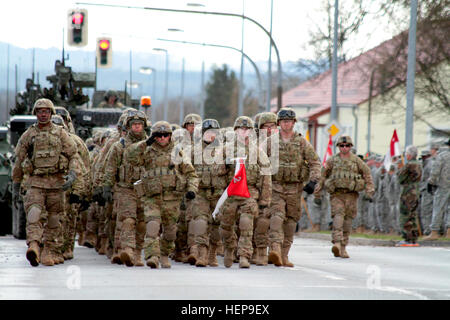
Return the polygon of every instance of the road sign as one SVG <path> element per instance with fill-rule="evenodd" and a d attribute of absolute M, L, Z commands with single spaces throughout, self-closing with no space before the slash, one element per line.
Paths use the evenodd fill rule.
<path fill-rule="evenodd" d="M 340 125 L 337 121 L 332 121 L 326 126 L 325 127 L 326 132 L 327 132 L 334 138 L 338 133 L 342 131 L 342 129 Z"/>

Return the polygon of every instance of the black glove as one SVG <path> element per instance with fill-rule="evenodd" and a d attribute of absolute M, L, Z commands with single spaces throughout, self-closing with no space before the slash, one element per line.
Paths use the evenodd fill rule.
<path fill-rule="evenodd" d="M 309 194 L 312 194 L 314 191 L 316 184 L 316 182 L 314 181 L 310 181 L 304 188 L 303 190 Z"/>
<path fill-rule="evenodd" d="M 371 203 L 373 202 L 373 198 L 365 194 L 364 193 L 363 200 L 367 201 Z"/>
<path fill-rule="evenodd" d="M 313 202 L 314 202 L 316 205 L 321 206 L 322 202 L 321 198 L 314 198 Z"/>
<path fill-rule="evenodd" d="M 102 200 L 102 196 L 103 190 L 101 187 L 96 187 L 94 190 L 92 197 L 92 198 L 94 202 L 98 202 Z"/>
<path fill-rule="evenodd" d="M 149 146 L 151 146 L 155 141 L 155 137 L 156 136 L 152 135 L 146 140 L 146 145 Z"/>
<path fill-rule="evenodd" d="M 80 209 L 80 211 L 84 211 L 88 209 L 90 206 L 90 202 L 85 199 L 84 198 L 81 202 Z"/>
<path fill-rule="evenodd" d="M 264 210 L 266 207 L 267 209 L 267 205 L 260 205 L 262 204 L 258 205 L 258 206 L 260 210 Z"/>
<path fill-rule="evenodd" d="M 106 204 L 106 202 L 111 203 L 113 199 L 111 188 L 110 186 L 104 186 L 103 191 L 103 200 L 104 200 Z"/>
<path fill-rule="evenodd" d="M 438 186 L 433 185 L 429 183 L 427 185 L 427 192 L 431 194 L 432 195 L 434 195 L 435 191 L 437 187 Z"/>
<path fill-rule="evenodd" d="M 195 192 L 191 191 L 188 191 L 187 193 L 186 191 L 185 198 L 189 200 L 193 200 L 196 196 Z"/>
<path fill-rule="evenodd" d="M 88 150 L 91 151 L 95 148 L 95 145 L 92 145 L 88 147 Z"/>
<path fill-rule="evenodd" d="M 69 175 L 64 176 L 65 181 L 66 180 L 62 187 L 63 190 L 66 191 L 71 187 L 76 178 L 76 174 L 75 172 L 71 170 L 68 174 Z"/>
<path fill-rule="evenodd" d="M 75 194 L 72 194 L 72 192 L 69 196 L 69 204 L 74 204 L 81 203 L 81 200 L 79 196 Z"/>

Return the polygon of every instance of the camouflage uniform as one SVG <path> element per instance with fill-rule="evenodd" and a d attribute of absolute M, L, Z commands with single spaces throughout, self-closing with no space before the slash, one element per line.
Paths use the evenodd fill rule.
<path fill-rule="evenodd" d="M 108 90 L 105 95 L 104 97 L 104 101 L 100 102 L 98 106 L 96 107 L 101 108 L 122 108 L 125 106 L 119 101 L 119 97 L 116 91 L 112 90 Z M 115 97 L 114 105 L 109 103 L 109 98 L 111 97 Z"/>
<path fill-rule="evenodd" d="M 234 259 L 234 252 L 237 246 L 237 254 L 239 257 L 239 266 L 247 269 L 250 265 L 248 261 L 251 258 L 253 250 L 252 240 L 254 219 L 257 217 L 259 208 L 268 207 L 271 202 L 271 189 L 270 162 L 265 152 L 259 149 L 253 140 L 247 144 L 237 139 L 233 153 L 231 157 L 245 156 L 246 158 L 244 163 L 246 172 L 248 190 L 250 194 L 250 198 L 235 196 L 229 196 L 224 203 L 219 212 L 220 222 L 220 234 L 224 243 L 225 250 L 224 263 L 226 267 L 231 267 Z M 241 128 L 248 128 L 253 130 L 253 121 L 248 117 L 242 116 L 237 118 L 234 125 L 234 129 Z M 234 162 L 227 165 L 228 182 L 234 178 L 236 164 Z M 239 238 L 235 230 L 236 224 L 238 224 Z M 232 142 L 227 142 L 226 148 L 231 147 Z M 250 162 L 250 159 L 254 160 L 256 163 Z"/>
<path fill-rule="evenodd" d="M 333 220 L 332 239 L 333 246 L 332 251 L 336 257 L 340 256 L 344 258 L 349 257 L 345 249 L 348 243 L 349 236 L 352 228 L 352 221 L 357 214 L 357 200 L 359 196 L 358 192 L 365 190 L 366 197 L 372 198 L 374 194 L 374 186 L 369 167 L 357 156 L 350 152 L 348 158 L 342 158 L 340 152 L 326 161 L 324 168 L 322 171 L 322 177 L 319 185 L 314 192 L 316 198 L 318 198 L 323 187 L 330 193 L 331 215 Z M 337 140 L 337 145 L 343 143 L 352 144 L 351 138 L 347 136 L 342 136 Z"/>
<path fill-rule="evenodd" d="M 320 161 L 318 156 L 309 142 L 300 134 L 295 132 L 291 139 L 286 142 L 279 138 L 279 160 L 278 171 L 272 175 L 272 204 L 268 210 L 270 216 L 269 239 L 269 262 L 274 263 L 277 267 L 283 265 L 292 267 L 293 265 L 288 259 L 288 254 L 292 244 L 297 224 L 301 217 L 302 209 L 302 191 L 309 180 L 308 186 L 312 185 L 313 190 L 320 177 Z M 278 123 L 282 120 L 296 120 L 295 112 L 289 108 L 283 108 L 278 112 L 277 119 Z M 312 189 L 308 193 L 312 193 Z"/>
<path fill-rule="evenodd" d="M 132 110 L 128 111 L 126 120 L 124 122 L 127 128 L 127 135 L 113 144 L 106 158 L 103 181 L 103 189 L 111 191 L 114 186 L 116 186 L 114 190 L 115 197 L 114 206 L 114 212 L 116 212 L 116 220 L 115 241 L 120 243 L 121 251 L 119 251 L 121 262 L 129 266 L 137 265 L 142 267 L 141 257 L 141 251 L 143 246 L 145 231 L 144 212 L 141 202 L 133 188 L 133 183 L 140 179 L 140 168 L 129 164 L 137 161 L 128 159 L 129 155 L 127 152 L 128 147 L 132 144 L 146 139 L 147 137 L 144 130 L 139 135 L 131 131 L 131 126 L 134 121 L 141 122 L 144 129 L 147 123 L 146 115 L 141 111 Z"/>
<path fill-rule="evenodd" d="M 401 186 L 400 205 L 400 211 L 399 222 L 402 236 L 406 242 L 410 242 L 415 243 L 418 237 L 417 222 L 417 212 L 419 204 L 420 193 L 419 186 L 422 174 L 422 165 L 414 157 L 406 163 L 398 172 L 398 180 Z"/>
<path fill-rule="evenodd" d="M 53 256 L 58 254 L 58 241 L 61 237 L 61 216 L 64 212 L 64 193 L 62 187 L 66 188 L 71 185 L 64 182 L 64 175 L 69 171 L 68 179 L 73 183 L 76 178 L 77 167 L 75 157 L 77 150 L 73 141 L 62 127 L 55 126 L 52 122 L 40 128 L 40 123 L 32 126 L 26 130 L 19 140 L 15 151 L 16 159 L 12 175 L 13 184 L 20 186 L 24 173 L 30 175 L 27 181 L 27 190 L 24 200 L 24 207 L 27 214 L 27 222 L 26 227 L 28 251 L 27 258 L 33 266 L 37 266 L 40 261 L 47 266 L 55 263 Z M 33 114 L 36 114 L 37 109 L 44 108 L 50 109 L 52 114 L 55 114 L 53 103 L 47 99 L 43 98 L 37 100 L 33 109 Z M 43 250 L 39 259 L 40 245 L 43 245 Z"/>
<path fill-rule="evenodd" d="M 433 205 L 433 195 L 427 192 L 427 186 L 434 160 L 431 156 L 430 158 L 431 154 L 429 151 L 423 151 L 422 154 L 423 167 L 423 171 L 422 178 L 420 184 L 420 220 L 422 231 L 422 233 L 427 235 L 431 233 L 431 225 Z"/>
<path fill-rule="evenodd" d="M 129 153 L 130 165 L 141 166 L 141 178 L 133 185 L 139 197 L 143 197 L 146 231 L 144 245 L 144 253 L 147 261 L 147 265 L 153 268 L 158 268 L 160 257 L 162 267 L 170 267 L 168 257 L 175 248 L 175 242 L 181 197 L 186 192 L 185 197 L 193 199 L 198 188 L 198 180 L 189 158 L 185 157 L 181 150 L 174 150 L 174 145 L 171 140 L 167 146 L 162 146 L 157 142 L 152 142 L 158 134 L 172 134 L 170 124 L 165 121 L 159 121 L 153 125 L 151 138 L 134 144 L 129 147 Z M 175 163 L 175 159 L 180 161 L 182 163 Z"/>
<path fill-rule="evenodd" d="M 388 233 L 390 228 L 389 209 L 389 204 L 387 196 L 388 179 L 387 177 L 386 168 L 382 165 L 375 173 L 374 183 L 376 192 L 375 200 L 376 212 L 377 223 L 381 232 Z"/>
<path fill-rule="evenodd" d="M 433 186 L 437 186 L 433 200 L 433 210 L 431 228 L 432 232 L 439 233 L 443 226 L 446 231 L 446 237 L 450 237 L 450 216 L 448 208 L 450 193 L 450 148 L 449 150 L 450 140 L 449 140 L 446 146 L 440 148 L 433 165 L 428 183 Z"/>

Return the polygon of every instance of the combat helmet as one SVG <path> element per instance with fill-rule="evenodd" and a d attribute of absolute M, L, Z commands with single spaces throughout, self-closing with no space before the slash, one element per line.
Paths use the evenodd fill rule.
<path fill-rule="evenodd" d="M 57 114 L 56 113 L 54 105 L 52 101 L 46 98 L 41 98 L 37 100 L 36 101 L 33 107 L 32 114 L 35 115 L 36 115 L 36 113 L 37 109 L 48 108 L 51 110 L 51 114 L 53 115 Z"/>
<path fill-rule="evenodd" d="M 54 106 L 55 110 L 55 113 L 60 116 L 61 116 L 63 120 L 67 122 L 71 121 L 71 118 L 69 113 L 67 109 L 61 106 Z"/>
<path fill-rule="evenodd" d="M 344 135 L 339 137 L 336 143 L 336 146 L 338 146 L 342 143 L 351 144 L 349 145 L 353 146 L 353 144 L 352 140 L 350 136 L 349 136 Z"/>
<path fill-rule="evenodd" d="M 122 113 L 118 120 L 117 124 L 117 128 L 120 130 L 125 131 L 126 129 L 126 121 L 125 121 L 127 117 L 127 112 L 130 110 L 137 110 L 135 109 L 130 107 L 130 108 L 125 109 Z"/>
<path fill-rule="evenodd" d="M 253 120 L 254 122 L 254 128 L 257 129 L 258 129 L 258 127 L 260 116 L 264 113 L 262 112 L 258 113 L 254 116 Z"/>
<path fill-rule="evenodd" d="M 141 111 L 134 109 L 131 108 L 126 111 L 126 116 L 124 121 L 124 125 L 128 128 L 130 128 L 133 121 L 139 121 L 143 123 L 145 129 L 147 126 L 147 117 L 143 111 Z"/>
<path fill-rule="evenodd" d="M 64 120 L 59 114 L 54 114 L 56 115 L 52 115 L 51 120 L 52 123 L 58 126 L 64 127 L 64 129 L 68 130 L 68 129 Z"/>
<path fill-rule="evenodd" d="M 116 98 L 114 102 L 117 102 L 119 100 L 119 96 L 115 90 L 111 90 L 111 89 L 107 91 L 104 96 L 105 101 L 108 101 L 109 97 L 113 96 L 117 97 Z"/>
<path fill-rule="evenodd" d="M 177 125 L 179 124 L 173 123 L 171 124 L 172 132 L 174 132 L 175 130 L 182 129 L 181 126 Z"/>
<path fill-rule="evenodd" d="M 266 123 L 273 123 L 277 124 L 277 121 L 278 119 L 276 114 L 272 112 L 263 112 L 265 113 L 261 113 L 260 118 L 259 116 L 258 128 L 260 128 Z"/>
<path fill-rule="evenodd" d="M 233 128 L 233 130 L 236 130 L 238 128 L 246 128 L 253 129 L 254 127 L 254 123 L 253 121 L 250 117 L 246 116 L 239 116 L 235 121 Z"/>
<path fill-rule="evenodd" d="M 172 133 L 172 128 L 170 124 L 166 121 L 157 121 L 152 127 L 152 134 L 157 133 Z"/>
<path fill-rule="evenodd" d="M 187 124 L 193 124 L 195 125 L 200 124 L 202 123 L 202 119 L 201 119 L 200 115 L 193 113 L 186 115 L 182 124 L 182 127 L 185 128 Z"/>
<path fill-rule="evenodd" d="M 295 122 L 297 121 L 295 112 L 292 108 L 286 107 L 284 107 L 280 109 L 277 114 L 277 123 L 281 120 L 295 120 Z"/>
<path fill-rule="evenodd" d="M 220 129 L 220 126 L 217 120 L 213 119 L 205 119 L 202 123 L 202 131 L 204 132 L 209 129 Z"/>

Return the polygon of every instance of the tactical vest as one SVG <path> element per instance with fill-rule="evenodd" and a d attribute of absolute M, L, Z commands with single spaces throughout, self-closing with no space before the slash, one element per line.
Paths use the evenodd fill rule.
<path fill-rule="evenodd" d="M 36 128 L 37 133 L 34 137 L 34 141 L 33 145 L 34 147 L 32 159 L 33 169 L 33 175 L 45 175 L 58 173 L 67 171 L 69 163 L 68 159 L 61 154 L 62 150 L 61 135 L 63 128 L 54 126 L 49 130 L 39 130 Z"/>
<path fill-rule="evenodd" d="M 352 192 L 354 191 L 359 192 L 364 190 L 365 182 L 360 173 L 359 172 L 357 161 L 357 157 L 352 155 L 349 159 L 343 159 L 338 155 L 334 155 L 332 158 L 333 167 L 330 175 L 325 181 L 325 186 L 327 191 L 331 193 L 337 191 Z"/>
<path fill-rule="evenodd" d="M 181 193 L 185 190 L 187 182 L 186 177 L 180 173 L 178 165 L 173 164 L 171 160 L 171 155 L 173 147 L 166 150 L 161 150 L 153 148 L 147 148 L 143 156 L 145 160 L 144 168 L 141 169 L 140 176 L 140 181 L 134 184 L 138 196 L 143 194 L 148 197 L 151 197 L 168 191 L 171 192 Z"/>
<path fill-rule="evenodd" d="M 137 166 L 130 164 L 129 153 L 126 152 L 126 147 L 133 143 L 122 137 L 119 141 L 119 145 L 121 146 L 122 150 L 122 160 L 119 165 L 118 172 L 118 182 L 119 186 L 128 187 L 132 187 L 133 183 L 140 179 L 141 173 L 143 171 L 143 167 Z"/>
<path fill-rule="evenodd" d="M 199 188 L 207 188 L 224 189 L 227 187 L 226 174 L 226 169 L 225 164 L 220 165 L 218 164 L 209 165 L 203 164 L 205 165 L 195 165 L 196 174 L 199 178 Z"/>
<path fill-rule="evenodd" d="M 307 164 L 303 158 L 302 153 L 299 136 L 295 136 L 292 140 L 288 142 L 283 142 L 280 138 L 279 145 L 279 166 L 278 171 L 273 177 L 273 181 L 285 183 L 298 183 L 302 182 L 305 176 L 309 176 L 309 170 Z"/>

